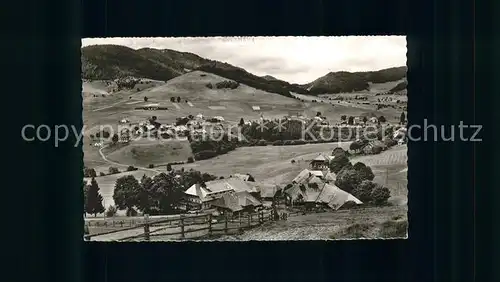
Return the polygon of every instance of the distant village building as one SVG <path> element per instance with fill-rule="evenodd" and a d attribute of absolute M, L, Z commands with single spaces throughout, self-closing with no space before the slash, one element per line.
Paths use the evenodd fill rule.
<path fill-rule="evenodd" d="M 318 156 L 311 161 L 310 165 L 312 169 L 317 170 L 327 169 L 329 166 L 330 161 L 335 157 L 331 156 L 327 156 L 320 154 Z"/>

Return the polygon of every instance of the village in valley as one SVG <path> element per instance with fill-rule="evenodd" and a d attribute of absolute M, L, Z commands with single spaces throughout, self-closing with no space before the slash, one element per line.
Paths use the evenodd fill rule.
<path fill-rule="evenodd" d="M 407 121 L 406 66 L 361 72 L 333 72 L 303 85 L 289 83 L 270 76 L 257 76 L 241 68 L 181 50 L 145 48 L 135 49 L 109 43 L 82 47 L 82 72 L 85 134 L 84 138 L 83 207 L 85 240 L 98 241 L 240 240 L 294 240 L 376 238 L 407 238 Z"/>

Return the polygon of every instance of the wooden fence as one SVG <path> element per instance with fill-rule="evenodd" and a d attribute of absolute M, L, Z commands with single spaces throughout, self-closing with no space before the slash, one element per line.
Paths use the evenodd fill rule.
<path fill-rule="evenodd" d="M 211 214 L 189 215 L 181 215 L 171 218 L 155 220 L 151 220 L 146 214 L 142 223 L 127 227 L 95 234 L 86 235 L 84 239 L 89 240 L 101 236 L 121 232 L 142 230 L 141 234 L 119 236 L 118 241 L 148 241 L 156 239 L 162 239 L 166 240 L 177 239 L 193 239 L 210 238 L 214 236 L 221 235 L 239 234 L 245 230 L 261 225 L 265 222 L 282 219 L 287 219 L 280 214 L 278 215 L 271 210 L 260 210 L 262 211 L 232 216 L 222 216 L 216 217 Z M 302 214 L 301 212 L 287 212 L 287 216 Z M 125 221 L 120 221 L 120 226 Z"/>

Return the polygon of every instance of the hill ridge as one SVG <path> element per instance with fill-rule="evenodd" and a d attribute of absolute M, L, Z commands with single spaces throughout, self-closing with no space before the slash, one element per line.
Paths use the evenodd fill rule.
<path fill-rule="evenodd" d="M 331 72 L 309 83 L 302 85 L 281 80 L 269 75 L 263 76 L 257 76 L 240 67 L 224 62 L 204 58 L 196 54 L 169 49 L 159 49 L 147 47 L 136 49 L 120 45 L 107 44 L 103 45 L 90 45 L 81 48 L 82 78 L 92 80 L 111 80 L 131 76 L 166 81 L 194 70 L 200 70 L 242 83 L 257 89 L 290 97 L 290 92 L 308 95 L 316 95 L 330 93 L 350 92 L 368 89 L 368 82 L 381 83 L 400 80 L 406 76 L 406 66 L 389 68 L 376 71 L 358 72 L 349 72 L 345 71 Z M 407 85 L 401 84 L 397 90 L 405 89 Z"/>

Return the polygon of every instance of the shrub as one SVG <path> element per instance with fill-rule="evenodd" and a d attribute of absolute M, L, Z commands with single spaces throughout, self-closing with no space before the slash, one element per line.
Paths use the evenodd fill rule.
<path fill-rule="evenodd" d="M 115 167 L 109 167 L 109 174 L 116 174 L 120 173 L 119 169 Z"/>
<path fill-rule="evenodd" d="M 115 216 L 117 212 L 117 208 L 114 206 L 109 206 L 105 213 L 106 217 L 111 217 Z"/>
<path fill-rule="evenodd" d="M 259 140 L 257 144 L 257 146 L 267 146 L 267 144 L 266 140 Z"/>
<path fill-rule="evenodd" d="M 172 171 L 172 167 L 171 164 L 167 164 L 167 171 Z"/>
<path fill-rule="evenodd" d="M 210 89 L 213 89 L 213 87 L 211 83 L 207 83 L 205 86 Z"/>
<path fill-rule="evenodd" d="M 193 163 L 194 161 L 193 157 L 188 157 L 187 162 L 188 163 Z"/>
<path fill-rule="evenodd" d="M 100 176 L 104 176 L 107 175 L 103 172 L 100 172 L 99 175 Z"/>
<path fill-rule="evenodd" d="M 296 161 L 295 160 L 291 160 L 291 162 L 293 165 Z"/>
<path fill-rule="evenodd" d="M 154 168 L 154 164 L 150 164 L 149 163 L 148 168 Z"/>
<path fill-rule="evenodd" d="M 380 146 L 373 146 L 372 151 L 373 154 L 380 154 L 383 150 L 384 149 Z"/>
<path fill-rule="evenodd" d="M 281 140 L 277 140 L 273 142 L 272 145 L 275 146 L 279 146 L 283 145 L 283 141 Z"/>
<path fill-rule="evenodd" d="M 147 102 L 148 101 L 148 97 L 145 96 L 144 98 L 144 102 Z"/>
<path fill-rule="evenodd" d="M 128 166 L 126 170 L 127 171 L 134 171 L 138 169 L 133 166 Z"/>

